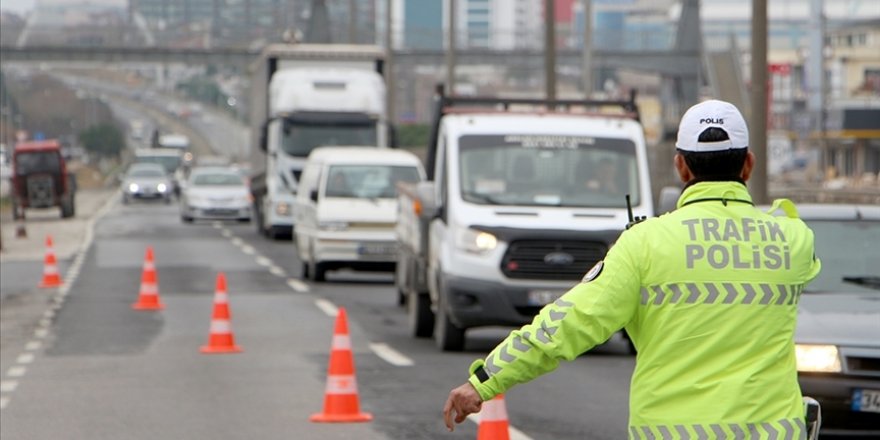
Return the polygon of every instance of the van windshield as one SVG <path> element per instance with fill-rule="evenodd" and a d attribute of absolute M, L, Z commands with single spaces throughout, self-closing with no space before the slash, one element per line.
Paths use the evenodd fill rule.
<path fill-rule="evenodd" d="M 180 165 L 182 161 L 180 156 L 137 156 L 134 163 L 152 163 L 161 165 L 165 169 L 167 173 L 171 174 L 175 172 Z"/>
<path fill-rule="evenodd" d="M 330 167 L 324 193 L 326 197 L 357 198 L 395 198 L 397 194 L 396 187 L 397 182 L 416 182 L 420 180 L 418 169 L 413 166 L 361 165 L 339 165 Z"/>
<path fill-rule="evenodd" d="M 554 206 L 620 208 L 625 207 L 625 195 L 630 194 L 632 203 L 636 206 L 641 198 L 635 145 L 631 140 L 577 136 L 535 135 L 469 135 L 460 137 L 460 181 L 462 198 L 471 203 L 528 206 L 550 205 Z"/>

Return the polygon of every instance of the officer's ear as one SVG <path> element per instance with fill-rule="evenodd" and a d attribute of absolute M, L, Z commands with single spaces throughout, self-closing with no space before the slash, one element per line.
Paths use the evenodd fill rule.
<path fill-rule="evenodd" d="M 682 155 L 678 153 L 674 157 L 674 163 L 675 167 L 679 174 L 681 181 L 684 183 L 690 182 L 694 177 L 693 173 L 692 173 Z"/>
<path fill-rule="evenodd" d="M 749 150 L 746 157 L 744 161 L 743 168 L 741 173 L 741 177 L 744 182 L 749 180 L 752 171 L 755 163 L 755 158 L 754 154 Z"/>

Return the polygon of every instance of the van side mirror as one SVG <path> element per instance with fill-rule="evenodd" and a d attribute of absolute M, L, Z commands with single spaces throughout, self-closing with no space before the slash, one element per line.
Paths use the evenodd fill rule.
<path fill-rule="evenodd" d="M 309 194 L 310 201 L 311 200 L 315 202 L 318 202 L 318 193 L 317 189 L 312 189 Z"/>
<path fill-rule="evenodd" d="M 676 209 L 677 203 L 682 191 L 680 188 L 673 186 L 667 186 L 662 188 L 659 197 L 658 205 L 656 214 L 659 215 L 670 212 Z"/>

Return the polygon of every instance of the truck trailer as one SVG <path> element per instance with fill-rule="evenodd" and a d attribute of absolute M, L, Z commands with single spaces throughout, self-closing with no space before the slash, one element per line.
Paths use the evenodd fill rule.
<path fill-rule="evenodd" d="M 383 76 L 385 52 L 377 46 L 357 45 L 277 44 L 267 46 L 251 68 L 251 189 L 253 197 L 255 221 L 258 231 L 271 238 L 291 236 L 295 225 L 293 209 L 300 176 L 309 153 L 319 146 L 366 146 L 385 147 L 392 146 L 392 128 L 386 112 L 386 90 Z"/>

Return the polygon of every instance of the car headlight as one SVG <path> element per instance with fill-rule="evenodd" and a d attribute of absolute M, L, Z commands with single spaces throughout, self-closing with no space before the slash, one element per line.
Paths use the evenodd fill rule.
<path fill-rule="evenodd" d="M 289 203 L 285 202 L 278 202 L 275 206 L 275 211 L 277 215 L 282 216 L 290 216 L 291 214 L 291 207 Z"/>
<path fill-rule="evenodd" d="M 159 183 L 157 186 L 157 190 L 158 192 L 163 193 L 167 191 L 167 187 L 166 184 L 162 183 Z"/>
<path fill-rule="evenodd" d="M 498 241 L 495 236 L 487 232 L 469 228 L 462 230 L 458 237 L 458 247 L 468 252 L 478 254 L 484 254 L 494 250 L 497 246 Z"/>
<path fill-rule="evenodd" d="M 131 183 L 128 187 L 129 192 L 134 193 L 138 191 L 139 189 L 139 185 L 135 183 Z"/>
<path fill-rule="evenodd" d="M 841 372 L 841 367 L 839 353 L 837 347 L 833 345 L 819 345 L 795 344 L 796 353 L 797 367 L 798 371 L 807 372 Z"/>
<path fill-rule="evenodd" d="M 323 221 L 319 223 L 319 229 L 327 231 L 343 231 L 348 229 L 349 223 L 342 221 Z"/>

